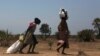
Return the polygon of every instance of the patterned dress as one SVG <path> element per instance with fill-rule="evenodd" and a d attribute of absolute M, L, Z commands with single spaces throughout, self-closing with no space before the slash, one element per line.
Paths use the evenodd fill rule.
<path fill-rule="evenodd" d="M 64 42 L 64 46 L 68 48 L 69 48 L 68 37 L 69 32 L 68 29 L 67 25 L 66 20 L 61 20 L 61 22 L 58 27 L 59 35 L 59 40 L 65 41 Z"/>
<path fill-rule="evenodd" d="M 35 43 L 34 40 L 35 37 L 33 37 L 35 29 L 36 29 L 36 25 L 33 21 L 31 24 L 30 22 L 29 28 L 28 28 L 26 33 L 24 37 L 24 43 L 27 44 L 34 44 Z"/>

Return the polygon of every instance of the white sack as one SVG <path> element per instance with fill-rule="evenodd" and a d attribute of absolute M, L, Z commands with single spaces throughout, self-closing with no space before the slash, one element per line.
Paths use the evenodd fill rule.
<path fill-rule="evenodd" d="M 22 43 L 18 40 L 10 46 L 7 50 L 6 53 L 13 53 L 17 52 L 20 47 L 21 47 Z"/>

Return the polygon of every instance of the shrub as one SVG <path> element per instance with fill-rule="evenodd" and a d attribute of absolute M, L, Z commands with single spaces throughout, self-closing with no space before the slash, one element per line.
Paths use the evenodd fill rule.
<path fill-rule="evenodd" d="M 94 34 L 94 31 L 90 29 L 84 29 L 86 30 L 81 30 L 83 31 L 78 32 L 78 36 L 80 41 L 91 42 L 89 41 L 94 41 L 94 36 L 93 38 Z"/>

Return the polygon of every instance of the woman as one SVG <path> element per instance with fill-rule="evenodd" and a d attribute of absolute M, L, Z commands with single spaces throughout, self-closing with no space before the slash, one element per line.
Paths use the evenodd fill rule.
<path fill-rule="evenodd" d="M 65 48 L 69 48 L 68 38 L 69 34 L 69 31 L 68 26 L 66 20 L 68 19 L 67 14 L 67 12 L 63 12 L 65 13 L 65 17 L 61 17 L 60 15 L 61 20 L 60 24 L 58 26 L 59 36 L 59 40 L 57 46 L 58 46 L 57 51 L 58 53 L 60 49 L 63 48 L 62 53 L 63 54 L 67 54 L 64 52 Z M 61 10 L 64 11 L 64 9 Z"/>
<path fill-rule="evenodd" d="M 35 18 L 34 22 L 31 22 L 26 32 L 24 37 L 24 41 L 22 42 L 24 42 L 22 47 L 20 48 L 19 53 L 24 53 L 22 51 L 29 43 L 30 45 L 29 49 L 27 53 L 37 53 L 33 51 L 35 50 L 34 49 L 37 43 L 38 43 L 34 35 L 35 30 L 37 25 L 39 25 L 41 21 L 39 20 L 41 19 Z M 32 48 L 32 52 L 31 50 Z"/>

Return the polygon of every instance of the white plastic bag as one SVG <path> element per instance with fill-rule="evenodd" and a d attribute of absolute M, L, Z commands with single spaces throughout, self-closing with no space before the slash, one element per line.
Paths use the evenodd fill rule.
<path fill-rule="evenodd" d="M 64 11 L 60 11 L 59 14 L 61 18 L 64 17 L 65 17 L 65 12 Z"/>
<path fill-rule="evenodd" d="M 60 10 L 59 14 L 60 18 L 64 18 L 66 16 L 66 12 L 68 12 L 64 9 L 60 8 Z"/>
<path fill-rule="evenodd" d="M 18 51 L 22 44 L 18 39 L 14 44 L 13 44 L 7 49 L 6 53 L 14 53 Z"/>

